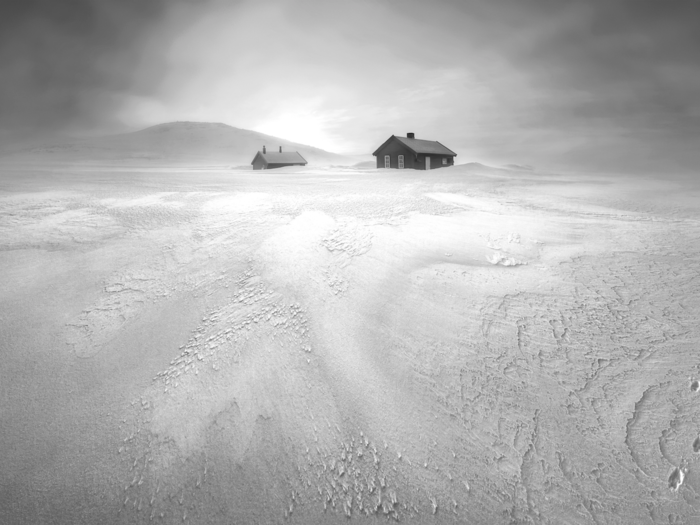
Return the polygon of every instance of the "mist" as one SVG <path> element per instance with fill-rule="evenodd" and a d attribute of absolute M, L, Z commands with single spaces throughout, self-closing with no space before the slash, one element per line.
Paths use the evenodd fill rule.
<path fill-rule="evenodd" d="M 692 23 L 697 10 L 693 2 L 561 2 L 527 1 L 498 6 L 484 0 L 423 2 L 360 1 L 349 4 L 304 0 L 255 2 L 193 1 L 112 2 L 105 0 L 80 0 L 60 4 L 38 0 L 3 4 L 0 43 L 0 132 L 5 141 L 65 134 L 87 135 L 132 130 L 176 120 L 221 122 L 344 154 L 368 154 L 389 135 L 409 132 L 448 144 L 466 159 L 494 163 L 524 163 L 546 168 L 638 172 L 694 172 L 699 161 L 695 145 L 700 135 L 700 107 L 696 90 L 700 82 L 700 44 Z"/>

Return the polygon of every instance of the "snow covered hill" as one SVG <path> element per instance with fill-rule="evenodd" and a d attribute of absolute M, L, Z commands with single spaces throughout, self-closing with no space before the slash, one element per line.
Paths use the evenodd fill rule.
<path fill-rule="evenodd" d="M 299 144 L 280 138 L 219 123 L 195 122 L 172 122 L 157 125 L 135 132 L 77 140 L 64 140 L 24 149 L 4 154 L 11 160 L 18 160 L 72 162 L 118 161 L 123 162 L 169 164 L 192 163 L 240 165 L 249 165 L 255 154 L 264 145 L 271 151 L 277 151 L 280 146 L 287 151 L 297 151 L 312 165 L 340 165 L 355 164 L 357 160 L 310 146 Z"/>

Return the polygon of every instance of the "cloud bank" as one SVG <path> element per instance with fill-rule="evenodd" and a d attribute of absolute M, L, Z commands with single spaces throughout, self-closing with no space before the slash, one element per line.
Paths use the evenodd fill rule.
<path fill-rule="evenodd" d="M 413 131 L 420 137 L 437 139 L 459 152 L 461 161 L 507 162 L 601 170 L 694 170 L 698 164 L 697 142 L 700 137 L 700 40 L 692 24 L 700 10 L 693 1 L 658 2 L 645 0 L 602 2 L 526 0 L 504 3 L 476 0 L 330 2 L 318 0 L 229 1 L 145 0 L 138 1 L 76 0 L 61 3 L 33 0 L 6 7 L 0 32 L 0 73 L 6 81 L 0 88 L 0 127 L 7 132 L 42 130 L 136 128 L 171 120 L 219 121 L 344 153 L 369 153 L 389 135 Z"/>

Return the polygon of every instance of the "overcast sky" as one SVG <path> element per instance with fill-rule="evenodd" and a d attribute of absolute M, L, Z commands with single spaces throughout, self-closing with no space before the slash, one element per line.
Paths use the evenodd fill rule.
<path fill-rule="evenodd" d="M 700 162 L 700 4 L 692 0 L 430 0 L 256 0 L 2 0 L 0 10 L 0 139 L 64 133 L 97 133 L 138 129 L 162 122 L 185 120 L 222 122 L 342 153 L 370 153 L 389 136 L 414 131 L 418 138 L 438 140 L 459 153 L 458 162 L 474 161 L 607 170 L 650 169 L 696 169 Z"/>

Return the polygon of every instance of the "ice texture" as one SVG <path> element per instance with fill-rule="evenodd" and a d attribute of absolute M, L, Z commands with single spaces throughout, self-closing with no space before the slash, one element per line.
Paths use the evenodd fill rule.
<path fill-rule="evenodd" d="M 700 212 L 698 186 L 693 180 L 564 174 L 459 166 L 426 172 L 341 168 L 289 168 L 259 172 L 212 167 L 31 164 L 0 165 L 0 523 L 384 523 L 700 523 L 700 386 Z"/>

